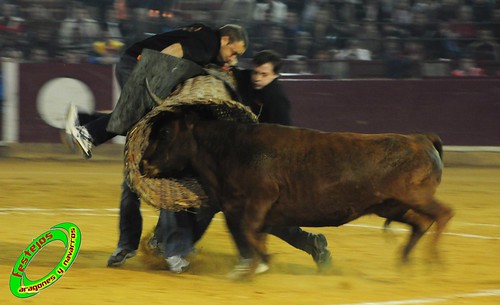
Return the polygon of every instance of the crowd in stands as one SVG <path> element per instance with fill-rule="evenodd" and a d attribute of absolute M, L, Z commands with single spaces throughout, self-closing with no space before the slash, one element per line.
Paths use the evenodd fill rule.
<path fill-rule="evenodd" d="M 244 57 L 251 58 L 254 53 L 263 49 L 272 49 L 291 60 L 314 60 L 318 61 L 345 60 L 377 60 L 386 62 L 396 77 L 402 77 L 413 63 L 426 60 L 449 60 L 457 63 L 456 69 L 463 58 L 473 62 L 490 61 L 500 61 L 500 2 L 492 0 L 275 0 L 38 0 L 0 0 L 0 56 L 35 62 L 60 61 L 71 62 L 112 63 L 116 61 L 123 47 L 152 34 L 162 32 L 194 22 L 201 22 L 215 27 L 227 23 L 241 24 L 248 29 L 251 45 Z"/>

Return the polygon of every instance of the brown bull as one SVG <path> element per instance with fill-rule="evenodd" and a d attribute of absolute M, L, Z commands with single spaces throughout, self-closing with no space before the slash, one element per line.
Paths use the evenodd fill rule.
<path fill-rule="evenodd" d="M 217 203 L 225 216 L 227 224 L 234 238 L 239 238 L 253 249 L 250 273 L 259 260 L 268 261 L 263 230 L 266 226 L 340 226 L 367 214 L 375 214 L 388 219 L 408 224 L 412 229 L 409 240 L 403 251 L 403 259 L 407 259 L 411 250 L 434 221 L 437 226 L 435 237 L 436 242 L 453 213 L 451 209 L 437 201 L 434 196 L 441 179 L 442 167 L 441 155 L 442 145 L 438 136 L 431 134 L 363 134 L 340 132 L 330 133 L 271 124 L 247 124 L 223 121 L 205 121 L 192 114 L 171 114 L 157 122 L 141 162 L 141 170 L 148 176 L 174 176 L 189 167 L 198 175 L 212 201 Z"/>

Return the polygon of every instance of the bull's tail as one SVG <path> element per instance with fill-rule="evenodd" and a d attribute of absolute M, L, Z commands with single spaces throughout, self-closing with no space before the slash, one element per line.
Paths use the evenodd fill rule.
<path fill-rule="evenodd" d="M 433 143 L 433 145 L 437 151 L 441 160 L 443 160 L 443 144 L 441 139 L 437 134 L 433 133 L 428 133 L 424 135 Z"/>
<path fill-rule="evenodd" d="M 419 135 L 423 136 L 428 140 L 432 142 L 434 147 L 438 153 L 441 160 L 443 160 L 443 144 L 441 138 L 435 133 L 419 133 Z"/>

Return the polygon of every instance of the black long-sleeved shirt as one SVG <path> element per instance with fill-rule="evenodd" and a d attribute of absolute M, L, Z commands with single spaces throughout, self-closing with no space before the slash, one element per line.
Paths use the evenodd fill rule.
<path fill-rule="evenodd" d="M 238 86 L 238 91 L 244 104 L 250 107 L 252 111 L 258 116 L 259 122 L 266 123 L 272 123 L 284 125 L 291 125 L 292 123 L 290 112 L 291 108 L 289 99 L 282 86 L 277 78 L 263 88 L 259 90 L 254 89 L 252 83 L 251 78 L 252 70 L 236 70 L 234 71 Z"/>
<path fill-rule="evenodd" d="M 190 60 L 202 66 L 211 63 L 217 63 L 217 59 L 220 49 L 220 36 L 218 32 L 202 24 L 194 24 L 174 30 L 152 36 L 134 44 L 125 50 L 125 54 L 135 58 L 139 56 L 144 48 L 160 51 L 169 46 L 179 42 L 182 45 L 183 53 L 183 58 Z"/>

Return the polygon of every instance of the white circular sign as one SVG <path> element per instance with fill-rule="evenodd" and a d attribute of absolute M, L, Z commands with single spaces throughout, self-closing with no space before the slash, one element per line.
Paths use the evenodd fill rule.
<path fill-rule="evenodd" d="M 72 103 L 76 105 L 79 112 L 83 112 L 90 113 L 94 112 L 95 106 L 95 98 L 90 88 L 83 82 L 73 78 L 62 77 L 52 79 L 44 84 L 38 92 L 37 101 L 37 106 L 38 112 L 42 119 L 49 125 L 56 128 L 64 128 L 65 120 L 69 105 Z"/>

